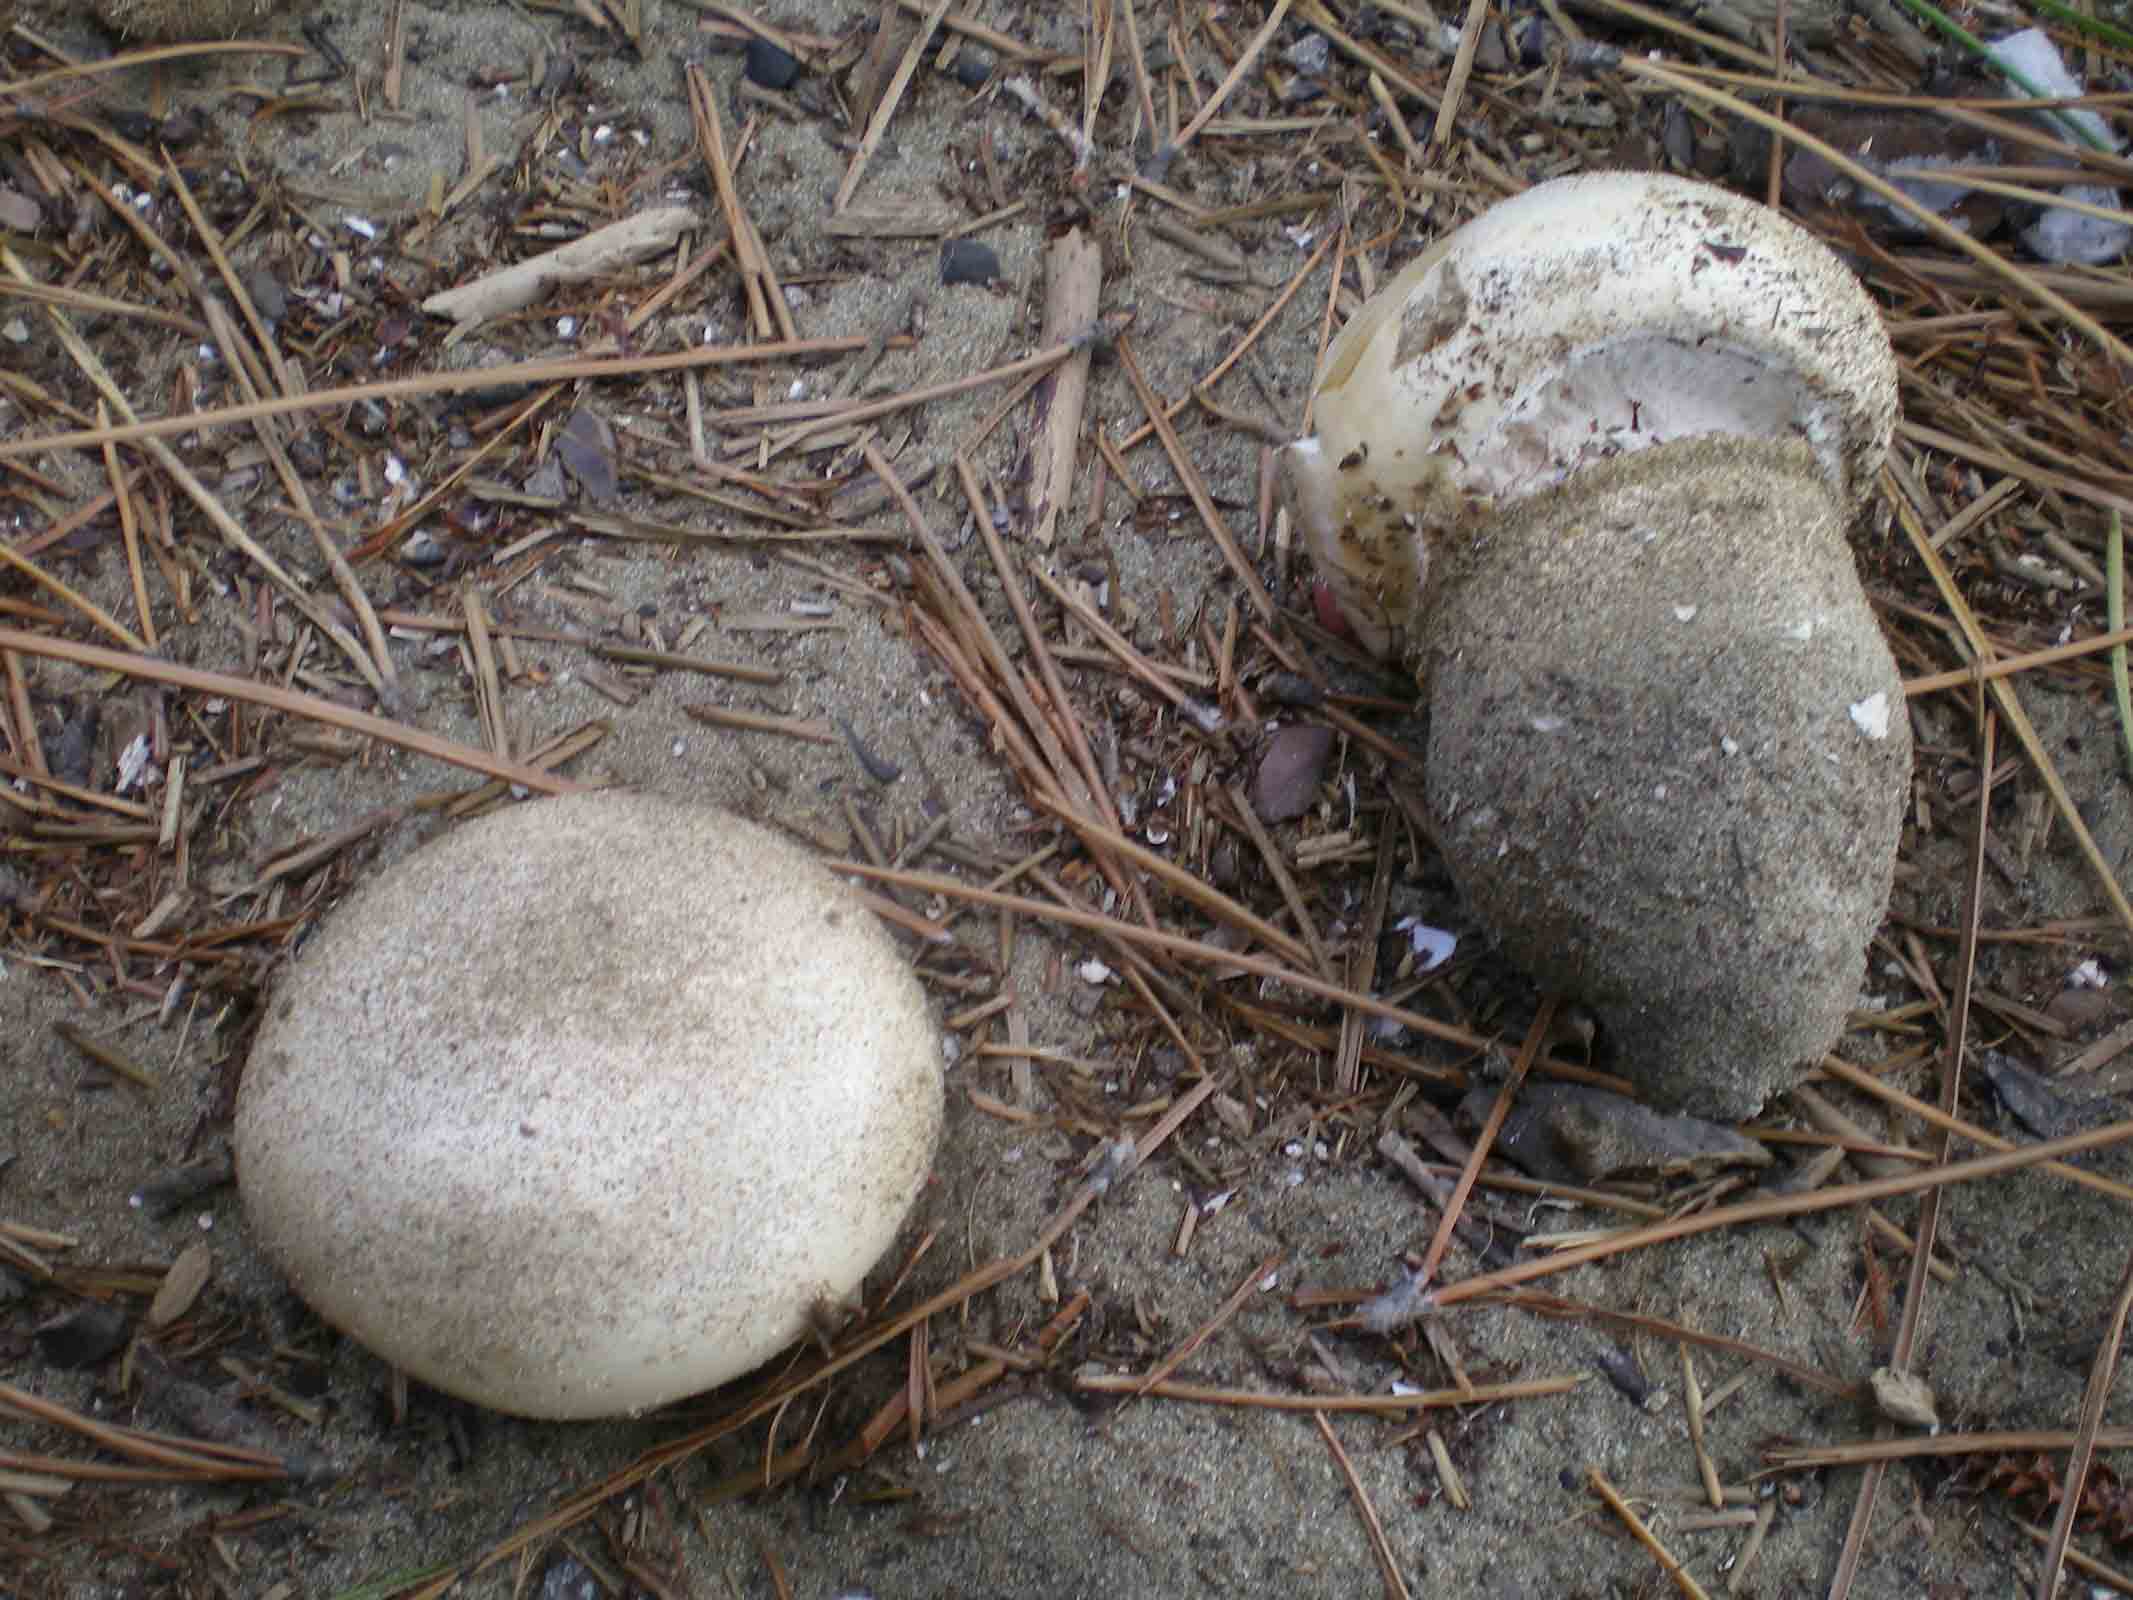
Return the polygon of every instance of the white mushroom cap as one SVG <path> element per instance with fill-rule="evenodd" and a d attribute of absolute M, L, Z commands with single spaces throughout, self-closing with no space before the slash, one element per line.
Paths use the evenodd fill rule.
<path fill-rule="evenodd" d="M 813 1311 L 842 1303 L 892 1241 L 929 1170 L 942 1114 L 939 1033 L 907 962 L 867 909 L 813 859 L 769 831 L 709 807 L 614 791 L 533 802 L 457 828 L 381 873 L 332 915 L 275 993 L 240 1086 L 234 1138 L 249 1228 L 317 1312 L 382 1357 L 435 1387 L 504 1411 L 560 1419 L 630 1413 L 706 1389 L 752 1368 L 807 1332 Z"/>
<path fill-rule="evenodd" d="M 1704 183 L 1660 175 L 1609 172 L 1552 180 L 1498 205 L 1428 248 L 1346 324 L 1329 349 L 1317 386 L 1317 437 L 1293 444 L 1283 457 L 1292 508 L 1323 574 L 1367 645 L 1387 651 L 1415 624 L 1431 543 L 1478 501 L 1515 499 L 1556 482 L 1585 462 L 1684 438 L 1716 434 L 1804 438 L 1846 514 L 1867 495 L 1891 435 L 1896 408 L 1896 367 L 1875 306 L 1849 271 L 1818 239 L 1769 208 Z"/>

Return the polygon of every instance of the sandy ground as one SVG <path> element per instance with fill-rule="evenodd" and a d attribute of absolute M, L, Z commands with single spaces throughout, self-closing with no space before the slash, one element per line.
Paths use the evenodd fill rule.
<path fill-rule="evenodd" d="M 235 1396 L 225 1355 L 319 1401 L 317 1429 L 259 1408 L 260 1426 L 344 1468 L 327 1482 L 264 1490 L 76 1490 L 48 1534 L 0 1533 L 0 1592 L 13 1596 L 390 1594 L 433 1566 L 464 1560 L 719 1407 L 717 1396 L 630 1424 L 535 1425 L 420 1393 L 394 1425 L 381 1364 L 312 1320 L 253 1248 L 231 1187 L 156 1221 L 127 1203 L 138 1184 L 219 1147 L 262 970 L 204 987 L 167 1022 L 84 944 L 28 936 L 18 922 L 0 960 L 0 1218 L 71 1235 L 73 1265 L 158 1267 L 205 1238 L 215 1278 L 171 1350 L 199 1380 Z M 766 1451 L 758 1428 L 616 1500 L 560 1543 L 471 1577 L 462 1592 L 498 1595 L 568 1559 L 619 1593 L 632 1554 L 684 1595 L 1352 1596 L 1382 1589 L 1352 1492 L 1311 1417 L 1151 1400 L 1113 1411 L 1040 1378 L 1013 1382 L 919 1448 L 893 1443 L 861 1472 L 735 1502 L 706 1494 Z M 956 842 L 1011 858 L 1034 825 L 974 713 L 876 595 L 894 587 L 879 545 L 812 551 L 838 584 L 749 546 L 669 552 L 568 540 L 513 604 L 520 621 L 584 627 L 567 595 L 647 617 L 668 637 L 706 617 L 700 649 L 786 673 L 768 694 L 665 675 L 625 708 L 585 686 L 581 652 L 533 644 L 506 701 L 525 743 L 601 718 L 612 733 L 576 771 L 724 804 L 849 849 L 848 801 L 884 835 L 909 837 L 945 809 Z M 243 84 L 280 82 L 282 63 L 239 58 L 109 82 L 99 103 L 205 117 L 186 161 L 227 228 L 271 190 L 332 234 L 270 224 L 247 238 L 240 263 L 319 289 L 341 249 L 364 294 L 403 302 L 455 277 L 497 238 L 499 181 L 417 254 L 364 244 L 345 219 L 401 227 L 436 174 L 457 178 L 469 115 L 489 148 L 555 182 L 626 182 L 671 161 L 670 186 L 705 204 L 677 63 L 699 61 L 730 96 L 740 63 L 687 6 L 647 0 L 643 58 L 560 13 L 410 0 L 403 113 L 375 105 L 384 5 L 333 12 L 326 26 L 363 81 L 323 85 L 317 110 L 248 120 Z M 1328 1106 L 1321 1061 L 1242 1052 L 1263 1093 L 1240 1129 L 1209 1116 L 1072 1230 L 1052 1262 L 1059 1292 L 1093 1297 L 1061 1368 L 1144 1372 L 1271 1256 L 1280 1262 L 1182 1377 L 1284 1393 L 1447 1383 L 1428 1341 L 1325 1332 L 1296 1291 L 1382 1287 L 1437 1219 L 1374 1153 L 1375 1123 Z M 1457 1510 L 1408 1424 L 1351 1416 L 1331 1423 L 1411 1591 L 1487 1600 L 1657 1595 L 1669 1585 L 1584 1488 L 1593 1467 L 1633 1494 L 1706 1587 L 1724 1591 L 1745 1530 L 1701 1530 L 1676 1349 L 1616 1328 L 1464 1307 L 1442 1326 L 1474 1381 L 1580 1376 L 1573 1393 L 1435 1415 L 1473 1504 Z M 739 181 L 808 336 L 876 333 L 916 294 L 924 336 L 879 368 L 890 387 L 976 371 L 1035 344 L 1047 227 L 1062 219 L 1068 155 L 1040 125 L 926 71 L 864 179 L 866 204 L 984 210 L 975 141 L 990 136 L 1009 192 L 1036 205 L 982 233 L 1004 265 L 997 286 L 940 285 L 934 240 L 836 241 L 820 228 L 848 151 L 834 119 L 764 115 Z M 2068 1427 L 2125 1242 L 2124 1212 L 2083 1189 L 2025 1174 L 1951 1193 L 1941 1234 L 1958 1269 L 1928 1307 L 1922 1349 L 1943 1419 L 1960 1427 Z M 1852 1381 L 1884 1360 L 1888 1329 L 1866 1289 L 1905 1260 L 1849 1213 L 1686 1242 L 1549 1281 L 1553 1293 L 1745 1339 Z M 1006 1092 L 1006 1068 L 967 1058 L 950 1069 L 946 1139 L 908 1236 L 939 1230 L 911 1293 L 1027 1244 L 1070 1191 L 1087 1133 L 981 1115 L 964 1091 Z M 1134 339 L 1160 393 L 1184 393 L 1302 263 L 1316 236 L 1257 227 L 1245 284 L 1205 284 L 1186 256 L 1099 194 L 1110 309 L 1137 310 Z M 464 785 L 443 765 L 374 750 L 335 762 L 273 728 L 273 781 L 230 784 L 193 866 L 209 888 L 240 889 L 280 852 L 385 807 Z M 1856 1594 L 1941 1600 L 2012 1594 L 2034 1558 L 2001 1501 L 1951 1493 L 1942 1471 L 1899 1466 L 1886 1480 Z M 1100 526 L 1076 503 L 1064 554 L 1109 562 L 1151 648 L 1163 609 L 1219 620 L 1234 588 L 1153 446 L 1130 462 L 1149 497 L 1138 510 L 1114 488 Z M 1873 1427 L 1862 1410 L 1755 1369 L 1709 1420 L 1708 1445 L 1728 1485 L 1748 1485 L 1768 1441 L 1854 1439 Z M 0 1378 L 97 1416 L 191 1431 L 120 1390 L 115 1363 L 72 1372 L 46 1363 L 31 1332 L 80 1302 L 0 1274 Z M 1742 1595 L 1821 1594 L 1852 1510 L 1854 1475 L 1760 1483 L 1776 1514 Z M 1085 949 L 1024 933 L 1011 970 L 1039 1045 L 1113 1061 L 1129 1028 L 1071 973 Z M 2123 875 L 2133 824 L 2099 699 L 2025 688 L 2063 770 Z M 1321 265 L 1225 401 L 1287 429 L 1299 419 L 1327 290 Z M 1989 877 L 1988 925 L 2093 914 L 2101 902 L 2061 835 L 2014 881 Z M 426 814 L 384 827 L 323 871 L 233 903 L 247 915 L 306 915 L 440 826 Z M 720 732 L 683 713 L 705 702 L 842 720 L 905 775 L 880 787 L 847 749 Z M 967 1339 L 1009 1343 L 1057 1309 L 1030 1273 L 936 1324 L 932 1349 L 948 1374 Z M 679 470 L 680 386 L 647 382 L 594 395 L 637 459 Z M 424 727 L 479 741 L 458 656 L 396 642 Z M 1234 432 L 1187 422 L 1185 441 L 1236 526 L 1254 531 L 1258 450 Z M 90 324 L 144 410 L 161 410 L 186 343 L 127 324 Z M 1189 163 L 1172 179 L 1223 205 L 1308 179 L 1281 150 Z M 2075 957 L 2062 947 L 1992 945 L 1980 970 L 1994 991 L 2043 1007 L 2060 995 Z M 940 457 L 998 402 L 984 393 L 885 424 L 883 447 L 906 464 Z M 781 1424 L 847 1438 L 903 1378 L 901 1344 L 832 1389 L 824 1412 Z M 204 593 L 197 622 L 165 618 L 177 658 L 242 670 L 238 601 Z M 1954 921 L 1962 862 L 1954 847 L 1920 849 L 1900 880 L 1899 908 L 1930 924 Z M 102 700 L 106 749 L 143 692 L 43 665 L 38 695 Z M 1113 1118 L 1148 1086 L 1038 1075 L 1041 1111 L 1088 1103 Z M 153 1068 L 153 1093 L 109 1080 L 52 1031 L 66 1020 Z M 230 489 L 260 538 L 308 573 L 316 562 L 264 487 Z M 1002 7 L 994 22 L 1038 48 L 1078 50 L 1072 22 L 1043 7 Z M 1958 764 L 1971 735 L 1950 704 L 1920 729 L 1927 785 Z M 998 588 L 963 527 L 959 496 L 923 501 L 988 602 Z M 696 337 L 741 338 L 739 302 L 723 290 L 673 314 Z M 126 592 L 115 540 L 61 567 L 116 608 Z M 1124 375 L 1099 367 L 1090 417 L 1118 434 L 1141 420 Z M 822 598 L 829 627 L 766 635 L 722 622 Z M 31 6 L 48 35 L 85 52 L 109 47 L 69 7 Z M 523 74 L 574 63 L 549 139 Z M 376 596 L 439 610 L 419 571 L 369 568 Z M 2116 985 L 2056 1049 L 2063 1058 L 2128 1015 Z M 1129 732 L 1146 710 L 1113 678 L 1073 676 Z M 25 369 L 69 381 L 42 322 L 26 313 Z M 79 1452 L 57 1431 L 6 1421 L 0 1448 Z M 1571 1228 L 1606 1220 L 1492 1197 L 1505 1218 Z M 1024 449 L 1018 413 L 981 458 L 1010 483 Z M 550 306 L 507 347 L 567 354 Z M 1394 904 L 1456 921 L 1442 883 L 1423 879 Z M 777 368 L 762 399 L 837 381 L 827 368 Z M 1626 1352 L 1652 1385 L 1640 1406 L 1601 1375 Z M 219 480 L 234 441 L 185 441 L 187 458 Z M 710 381 L 714 406 L 760 398 L 740 370 Z M 862 8 L 830 4 L 805 17 L 824 34 L 851 28 Z M 96 490 L 86 460 L 39 462 L 84 496 Z M 678 502 L 632 490 L 629 510 L 705 520 Z M 243 574 L 196 528 L 187 534 L 225 585 Z M 1735 1375 L 1734 1360 L 1699 1355 L 1706 1393 Z M 1375 254 L 1380 278 L 1415 247 L 1411 230 Z M 1186 1207 L 1205 1208 L 1189 1252 L 1172 1250 Z M 1869 994 L 1911 998 L 1876 962 Z M 1356 908 L 1368 872 L 1327 899 Z M 1343 752 L 1366 787 L 1383 768 Z M 2024 1136 L 1982 1101 L 1971 1114 Z M 498 349 L 480 334 L 455 364 Z"/>

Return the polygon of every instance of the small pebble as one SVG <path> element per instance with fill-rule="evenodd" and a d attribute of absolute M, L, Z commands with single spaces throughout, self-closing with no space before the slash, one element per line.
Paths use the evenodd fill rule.
<path fill-rule="evenodd" d="M 990 79 L 995 65 L 987 53 L 966 48 L 958 52 L 950 68 L 952 74 L 961 85 L 972 89 L 982 88 Z"/>
<path fill-rule="evenodd" d="M 1501 73 L 1511 65 L 1511 53 L 1501 28 L 1492 24 L 1483 28 L 1478 40 L 1473 62 L 1475 68 L 1486 73 Z"/>
<path fill-rule="evenodd" d="M 1298 724 L 1283 728 L 1268 745 L 1253 782 L 1252 802 L 1260 817 L 1267 822 L 1287 821 L 1303 814 L 1315 800 L 1322 774 L 1335 742 L 1334 730 L 1322 726 Z"/>
<path fill-rule="evenodd" d="M 521 486 L 525 493 L 542 497 L 560 499 L 564 493 L 565 485 L 562 469 L 559 463 L 552 458 L 543 463 L 524 479 Z"/>
<path fill-rule="evenodd" d="M 988 284 L 999 277 L 1002 269 L 997 252 L 990 246 L 974 240 L 958 239 L 949 241 L 943 246 L 941 257 L 941 278 L 944 285 L 952 285 L 965 283 Z"/>
<path fill-rule="evenodd" d="M 247 294 L 262 317 L 268 321 L 278 323 L 285 316 L 287 309 L 287 296 L 277 276 L 270 270 L 261 265 L 245 270 L 242 280 Z"/>
<path fill-rule="evenodd" d="M 129 1319 L 123 1307 L 100 1302 L 88 1302 L 73 1311 L 35 1330 L 33 1337 L 43 1358 L 54 1367 L 76 1369 L 97 1365 L 126 1345 L 130 1330 Z"/>
<path fill-rule="evenodd" d="M 756 37 L 750 39 L 745 52 L 744 69 L 747 79 L 758 86 L 773 90 L 785 90 L 800 76 L 801 64 L 794 55 L 768 40 Z"/>
<path fill-rule="evenodd" d="M 401 559 L 414 566 L 424 567 L 441 565 L 446 558 L 447 553 L 443 545 L 426 529 L 418 528 L 405 541 L 401 550 Z"/>
<path fill-rule="evenodd" d="M 1324 35 L 1312 31 L 1289 48 L 1282 59 L 1298 71 L 1315 77 L 1324 75 L 1328 69 L 1331 57 L 1330 46 Z"/>
<path fill-rule="evenodd" d="M 569 1555 L 553 1556 L 543 1573 L 541 1583 L 541 1600 L 598 1600 L 604 1592 L 598 1580 L 588 1568 Z"/>

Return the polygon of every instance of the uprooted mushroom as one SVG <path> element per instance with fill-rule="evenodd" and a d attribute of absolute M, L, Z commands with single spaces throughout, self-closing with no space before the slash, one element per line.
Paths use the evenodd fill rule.
<path fill-rule="evenodd" d="M 1896 367 L 1876 309 L 1844 265 L 1816 239 L 1768 208 L 1701 183 L 1636 173 L 1556 179 L 1505 202 L 1433 245 L 1357 314 L 1330 347 L 1316 393 L 1317 434 L 1284 453 L 1289 504 L 1330 591 L 1360 640 L 1415 667 L 1428 701 L 1427 806 L 1438 844 L 1473 909 L 1505 952 L 1542 982 L 1593 1006 L 1619 1067 L 1659 1103 L 1717 1117 L 1746 1115 L 1828 1050 L 1859 990 L 1863 949 L 1886 908 L 1911 761 L 1901 683 L 1858 581 L 1846 534 L 1877 476 L 1896 415 Z"/>

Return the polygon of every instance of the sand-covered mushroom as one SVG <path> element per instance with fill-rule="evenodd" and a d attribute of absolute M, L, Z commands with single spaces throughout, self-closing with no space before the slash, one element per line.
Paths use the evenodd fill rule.
<path fill-rule="evenodd" d="M 90 0 L 96 16 L 124 39 L 139 42 L 162 42 L 224 38 L 261 28 L 270 14 L 282 8 L 288 0 Z"/>
<path fill-rule="evenodd" d="M 929 1170 L 941 1120 L 940 1043 L 922 991 L 873 915 L 809 856 L 766 830 L 706 806 L 609 791 L 535 802 L 457 828 L 389 868 L 333 913 L 277 988 L 251 1054 L 237 1104 L 236 1147 L 248 1225 L 313 1308 L 380 1356 L 435 1387 L 507 1412 L 557 1418 L 631 1413 L 707 1388 L 759 1365 L 848 1298 L 893 1238 Z"/>
<path fill-rule="evenodd" d="M 1643 174 L 1605 174 L 1540 184 L 1439 241 L 1357 314 L 1328 351 L 1315 409 L 1321 432 L 1285 453 L 1289 501 L 1318 566 L 1360 638 L 1415 665 L 1429 701 L 1428 806 L 1440 850 L 1495 940 L 1538 979 L 1594 1006 L 1621 1067 L 1661 1104 L 1719 1116 L 1745 1115 L 1827 1049 L 1858 991 L 1864 947 L 1886 906 L 1910 765 L 1901 683 L 1859 584 L 1845 533 L 1877 474 L 1895 420 L 1896 368 L 1874 304 L 1827 247 L 1773 211 L 1705 184 Z"/>

